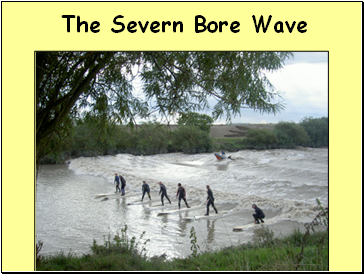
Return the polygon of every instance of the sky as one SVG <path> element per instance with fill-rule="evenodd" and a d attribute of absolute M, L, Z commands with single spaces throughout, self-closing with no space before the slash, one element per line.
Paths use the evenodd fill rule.
<path fill-rule="evenodd" d="M 275 88 L 282 95 L 282 99 L 285 109 L 275 115 L 271 114 L 262 114 L 251 109 L 241 108 L 241 114 L 231 118 L 231 123 L 278 123 L 282 121 L 299 123 L 305 117 L 311 117 L 315 118 L 328 117 L 328 52 L 294 52 L 294 58 L 286 61 L 283 68 L 272 73 L 267 73 L 266 75 Z M 220 119 L 215 121 L 214 124 L 227 124 L 225 116 Z M 214 104 L 209 101 L 212 110 Z M 173 118 L 170 122 L 172 124 L 176 122 Z M 204 112 L 211 116 L 211 111 Z"/>
<path fill-rule="evenodd" d="M 328 52 L 294 52 L 294 59 L 287 60 L 284 67 L 280 70 L 267 74 L 268 78 L 275 88 L 281 93 L 285 109 L 276 115 L 270 114 L 262 114 L 249 109 L 242 109 L 241 115 L 233 118 L 231 123 L 277 123 L 281 121 L 299 123 L 303 117 L 311 117 L 315 118 L 328 117 Z M 215 122 L 215 124 L 223 124 L 227 122 L 223 119 Z"/>

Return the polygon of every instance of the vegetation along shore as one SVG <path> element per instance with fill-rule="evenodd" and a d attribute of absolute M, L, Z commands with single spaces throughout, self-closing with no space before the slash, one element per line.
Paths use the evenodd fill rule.
<path fill-rule="evenodd" d="M 164 153 L 179 152 L 190 154 L 210 152 L 224 150 L 232 152 L 245 149 L 290 149 L 298 146 L 305 147 L 328 147 L 328 117 L 317 118 L 307 117 L 302 119 L 300 123 L 282 122 L 275 124 L 249 124 L 215 125 L 210 124 L 209 116 L 191 113 L 198 118 L 190 119 L 188 123 L 183 121 L 176 125 L 163 125 L 157 122 L 151 122 L 131 127 L 105 124 L 103 128 L 96 127 L 92 120 L 79 120 L 66 138 L 61 140 L 54 136 L 54 144 L 58 144 L 51 152 L 41 159 L 41 164 L 63 163 L 72 158 L 106 155 L 113 155 L 121 153 L 127 153 L 135 155 L 148 155 Z"/>

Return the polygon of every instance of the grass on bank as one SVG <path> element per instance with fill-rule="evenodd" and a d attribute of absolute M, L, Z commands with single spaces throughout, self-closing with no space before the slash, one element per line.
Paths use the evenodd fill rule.
<path fill-rule="evenodd" d="M 328 230 L 312 233 L 303 233 L 296 229 L 291 235 L 281 239 L 275 238 L 273 232 L 265 229 L 264 234 L 254 241 L 234 247 L 230 247 L 214 252 L 199 252 L 199 247 L 195 243 L 195 235 L 191 230 L 191 246 L 192 254 L 188 257 L 183 259 L 179 258 L 168 260 L 164 256 L 146 257 L 146 245 L 148 241 L 143 240 L 143 234 L 138 240 L 134 237 L 129 239 L 124 228 L 121 236 L 117 235 L 111 240 L 110 236 L 104 240 L 104 245 L 97 245 L 95 240 L 91 248 L 93 254 L 80 256 L 69 254 L 60 253 L 54 256 L 37 256 L 36 270 L 41 271 L 154 271 L 328 271 Z"/>

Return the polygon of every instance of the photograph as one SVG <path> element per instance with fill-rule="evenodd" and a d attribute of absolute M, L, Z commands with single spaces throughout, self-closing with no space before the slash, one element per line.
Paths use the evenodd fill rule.
<path fill-rule="evenodd" d="M 361 38 L 361 2 L 196 2 L 96 2 L 2 2 L 2 271 L 139 271 L 359 271 L 361 267 L 361 222 L 353 222 L 343 238 L 343 216 L 361 215 Z M 14 176 L 23 178 L 19 184 Z"/>

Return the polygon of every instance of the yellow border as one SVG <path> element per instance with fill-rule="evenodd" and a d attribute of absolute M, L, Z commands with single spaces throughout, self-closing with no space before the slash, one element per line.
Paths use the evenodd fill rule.
<path fill-rule="evenodd" d="M 329 89 L 330 148 L 329 152 L 330 200 L 330 271 L 361 271 L 361 149 L 361 61 L 362 37 L 361 2 L 182 2 L 60 2 L 2 2 L 2 271 L 34 271 L 34 51 L 43 50 L 227 50 L 329 51 Z M 184 33 L 167 31 L 163 33 L 142 32 L 132 33 L 111 33 L 113 17 L 123 15 L 123 22 L 136 21 L 183 21 Z M 292 33 L 277 34 L 272 27 L 265 33 L 255 33 L 251 15 L 267 17 L 272 14 L 272 21 L 307 21 L 307 33 L 300 33 L 296 30 Z M 194 17 L 201 14 L 209 21 L 240 21 L 240 33 L 233 33 L 228 30 L 219 33 L 194 33 Z M 61 19 L 62 15 L 79 15 L 83 21 L 100 21 L 100 33 L 76 33 L 74 24 L 71 33 L 66 32 L 66 19 Z"/>

